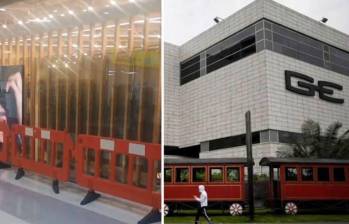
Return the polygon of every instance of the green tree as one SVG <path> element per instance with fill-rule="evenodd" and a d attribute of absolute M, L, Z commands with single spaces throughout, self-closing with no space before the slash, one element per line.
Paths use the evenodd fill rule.
<path fill-rule="evenodd" d="M 290 157 L 313 158 L 325 158 L 348 159 L 349 157 L 349 130 L 346 130 L 343 134 L 339 135 L 339 132 L 343 125 L 339 122 L 335 122 L 328 126 L 328 128 L 322 133 L 320 125 L 316 122 L 312 120 L 308 120 L 303 123 L 302 128 L 302 132 L 300 136 L 291 139 L 292 143 L 290 143 L 288 147 L 283 147 L 279 149 L 278 154 L 279 157 Z"/>

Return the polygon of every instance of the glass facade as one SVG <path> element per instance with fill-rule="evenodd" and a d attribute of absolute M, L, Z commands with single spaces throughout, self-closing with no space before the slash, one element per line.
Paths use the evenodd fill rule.
<path fill-rule="evenodd" d="M 325 43 L 275 23 L 266 19 L 263 19 L 257 22 L 200 52 L 180 63 L 180 84 L 182 85 L 245 57 L 257 52 L 267 49 L 311 64 L 322 67 L 341 74 L 349 75 L 349 53 Z"/>
<path fill-rule="evenodd" d="M 111 4 L 109 0 L 93 1 L 80 0 L 76 1 L 58 0 L 54 1 L 48 0 L 41 1 L 35 0 L 30 3 L 22 1 L 8 5 L 0 18 L 4 18 L 6 14 L 11 14 L 13 18 L 1 21 L 3 25 L 0 29 L 2 34 L 0 40 L 0 66 L 24 65 L 23 86 L 23 124 L 51 129 L 66 130 L 74 136 L 78 134 L 87 134 L 150 142 L 160 143 L 160 114 L 161 90 L 160 85 L 161 9 L 160 0 L 147 0 L 142 2 L 147 10 L 127 1 L 115 1 L 118 7 Z"/>
<path fill-rule="evenodd" d="M 182 85 L 193 80 L 216 70 L 227 65 L 250 55 L 256 52 L 256 48 L 255 25 L 252 25 L 236 33 L 221 41 L 201 52 L 180 63 L 180 84 Z"/>
<path fill-rule="evenodd" d="M 265 19 L 258 22 L 256 27 L 258 27 L 256 38 L 257 44 L 257 51 L 267 49 L 308 63 L 328 69 L 332 71 L 346 75 L 349 75 L 349 53 L 318 40 L 280 25 Z"/>
<path fill-rule="evenodd" d="M 183 84 L 200 77 L 200 55 L 197 55 L 187 61 L 186 62 L 180 63 L 181 77 L 181 84 Z"/>
<path fill-rule="evenodd" d="M 249 55 L 256 52 L 255 45 L 255 39 L 253 26 L 237 34 L 232 36 L 225 40 L 209 48 L 206 52 L 206 68 L 207 74 L 218 69 L 236 61 Z"/>

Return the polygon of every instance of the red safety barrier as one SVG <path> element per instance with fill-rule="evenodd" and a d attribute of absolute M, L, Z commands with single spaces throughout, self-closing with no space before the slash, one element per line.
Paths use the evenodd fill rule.
<path fill-rule="evenodd" d="M 159 209 L 161 205 L 160 186 L 160 174 L 161 148 L 160 144 L 151 144 L 132 141 L 121 140 L 87 135 L 79 135 L 76 149 L 77 171 L 77 183 L 82 186 L 89 188 L 90 192 L 85 197 L 81 204 L 86 204 L 94 200 L 100 196 L 93 191 L 98 191 L 116 196 L 151 206 L 155 208 Z"/>
<path fill-rule="evenodd" d="M 69 178 L 69 171 L 71 152 L 74 148 L 74 145 L 68 133 L 64 131 L 51 130 L 39 128 L 34 128 L 22 125 L 12 125 L 12 152 L 11 159 L 13 164 L 21 169 L 27 169 L 34 172 L 53 178 L 53 188 L 56 193 L 58 193 L 58 180 L 63 181 L 67 181 Z"/>
<path fill-rule="evenodd" d="M 6 122 L 5 121 L 1 121 L 0 124 L 0 161 L 5 163 L 9 162 L 9 148 L 10 132 Z"/>

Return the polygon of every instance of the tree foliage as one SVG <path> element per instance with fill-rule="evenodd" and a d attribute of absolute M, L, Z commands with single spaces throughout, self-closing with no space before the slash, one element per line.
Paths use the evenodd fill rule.
<path fill-rule="evenodd" d="M 324 158 L 345 159 L 349 159 L 349 129 L 339 135 L 342 124 L 339 122 L 335 122 L 328 126 L 328 127 L 323 133 L 320 126 L 320 124 L 312 120 L 308 120 L 303 123 L 302 127 L 302 131 L 301 135 L 296 138 L 291 139 L 292 143 L 289 144 L 289 147 L 285 147 L 281 148 L 278 152 L 278 156 L 283 157 L 290 157 L 313 158 Z M 291 146 L 291 150 L 289 149 Z"/>

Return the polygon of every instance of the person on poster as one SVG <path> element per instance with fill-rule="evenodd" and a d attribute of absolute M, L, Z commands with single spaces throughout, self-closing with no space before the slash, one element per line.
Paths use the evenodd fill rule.
<path fill-rule="evenodd" d="M 20 72 L 13 72 L 13 69 L 9 69 L 4 72 L 2 68 L 2 73 L 8 73 L 6 74 L 1 74 L 8 77 L 4 80 L 0 80 L 0 122 L 5 121 L 8 125 L 17 124 L 22 124 L 22 76 Z M 3 135 L 0 131 L 0 142 L 3 142 Z"/>
<path fill-rule="evenodd" d="M 14 123 L 21 124 L 22 122 L 22 77 L 19 71 L 15 73 L 10 75 L 7 80 L 5 86 L 5 88 L 0 90 L 5 93 L 3 94 L 9 94 L 12 90 L 14 97 L 14 102 L 6 102 L 6 104 L 12 104 L 14 103 L 15 109 L 16 107 L 16 112 L 14 117 L 9 117 L 6 113 L 6 108 L 4 108 L 0 103 L 0 120 L 4 120 L 7 121 L 11 119 L 10 123 Z"/>
<path fill-rule="evenodd" d="M 22 124 L 22 113 L 23 87 L 22 82 L 23 66 L 0 66 L 0 122 L 4 122 L 10 127 L 14 124 Z M 25 173 L 23 168 L 19 167 L 16 175 L 15 179 L 20 179 Z M 4 141 L 4 134 L 0 130 L 0 146 L 1 148 Z M 22 140 L 19 134 L 16 137 L 16 142 L 18 145 L 22 145 Z M 1 166 L 7 168 L 11 166 L 8 164 L 0 164 Z M 20 151 L 21 146 L 18 150 Z"/>
<path fill-rule="evenodd" d="M 197 224 L 199 223 L 199 219 L 200 215 L 203 215 L 205 219 L 206 219 L 209 224 L 212 224 L 211 219 L 208 217 L 206 207 L 207 209 L 208 201 L 208 196 L 206 191 L 205 190 L 205 186 L 203 185 L 199 185 L 198 187 L 200 195 L 200 197 L 198 197 L 195 195 L 193 196 L 195 200 L 199 202 L 199 203 L 196 216 L 195 219 L 195 224 Z"/>

